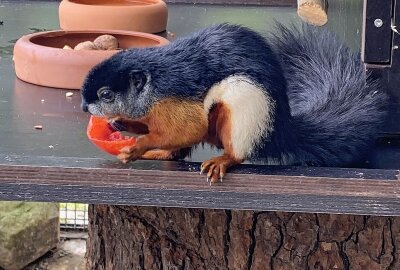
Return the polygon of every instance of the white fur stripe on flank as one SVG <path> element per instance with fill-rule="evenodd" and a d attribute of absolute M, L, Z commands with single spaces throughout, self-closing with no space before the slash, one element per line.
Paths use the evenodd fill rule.
<path fill-rule="evenodd" d="M 213 86 L 209 91 L 204 101 L 204 108 L 208 114 L 213 104 L 222 103 L 229 107 L 231 114 L 232 127 L 231 136 L 231 141 L 235 157 L 241 159 L 245 159 L 251 155 L 255 147 L 263 140 L 268 139 L 268 135 L 273 131 L 274 111 L 275 103 L 265 90 L 250 79 L 243 75 L 235 75 L 226 78 L 219 83 Z"/>

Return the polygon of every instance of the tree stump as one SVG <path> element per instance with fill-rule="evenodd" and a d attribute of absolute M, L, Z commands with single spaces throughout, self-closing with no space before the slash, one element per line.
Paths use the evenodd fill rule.
<path fill-rule="evenodd" d="M 306 22 L 319 26 L 321 26 L 327 23 L 328 19 L 327 13 L 328 1 L 326 0 L 297 0 L 298 5 L 298 9 L 297 12 L 300 18 L 304 20 Z"/>
<path fill-rule="evenodd" d="M 301 213 L 266 212 L 171 208 L 98 205 L 89 205 L 89 236 L 87 244 L 87 269 L 114 269 L 118 270 L 131 269 L 275 269 L 283 270 L 300 269 L 354 269 L 358 270 L 393 269 L 400 269 L 400 217 L 382 217 Z"/>

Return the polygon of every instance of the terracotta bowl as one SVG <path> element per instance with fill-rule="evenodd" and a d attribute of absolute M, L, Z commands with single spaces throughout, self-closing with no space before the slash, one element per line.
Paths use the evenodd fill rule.
<path fill-rule="evenodd" d="M 168 12 L 166 4 L 161 0 L 63 0 L 59 7 L 59 12 L 60 28 L 66 30 L 95 29 L 104 29 L 119 30 L 136 31 L 150 33 L 158 33 L 166 30 Z"/>
<path fill-rule="evenodd" d="M 17 77 L 24 81 L 38 85 L 57 88 L 74 89 L 79 89 L 81 86 L 85 77 L 90 70 L 94 66 L 118 52 L 118 50 L 103 51 L 101 50 L 82 50 L 78 51 L 62 49 L 66 44 L 72 47 L 81 42 L 89 40 L 93 41 L 97 37 L 104 34 L 110 34 L 116 37 L 118 40 L 120 48 L 125 49 L 134 47 L 139 48 L 157 46 L 161 46 L 167 44 L 168 40 L 158 36 L 150 34 L 136 32 L 114 31 L 51 31 L 32 34 L 21 37 L 16 43 L 14 47 L 14 59 L 15 69 Z"/>

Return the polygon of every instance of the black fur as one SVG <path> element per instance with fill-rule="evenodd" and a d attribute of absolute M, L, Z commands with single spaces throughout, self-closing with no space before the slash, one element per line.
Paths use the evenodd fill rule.
<path fill-rule="evenodd" d="M 233 25 L 224 24 L 213 26 L 163 47 L 127 50 L 117 54 L 94 68 L 88 76 L 82 88 L 83 103 L 92 104 L 98 102 L 96 91 L 106 85 L 122 96 L 130 95 L 129 103 L 130 111 L 120 109 L 119 113 L 135 118 L 145 115 L 154 102 L 170 97 L 202 101 L 211 87 L 230 75 L 241 74 L 249 77 L 264 88 L 276 103 L 274 130 L 269 139 L 260 145 L 254 155 L 249 159 L 276 160 L 283 163 L 283 157 L 293 157 L 291 162 L 309 163 L 334 166 L 345 165 L 359 160 L 371 144 L 384 115 L 382 108 L 385 100 L 385 94 L 381 93 L 377 83 L 369 79 L 358 56 L 354 55 L 331 34 L 308 26 L 290 29 L 280 26 L 278 35 L 266 39 L 248 28 Z M 130 78 L 131 71 L 147 73 L 146 86 L 140 91 L 136 91 Z"/>
<path fill-rule="evenodd" d="M 292 26 L 288 28 L 278 24 L 276 34 L 270 40 L 281 61 L 287 80 L 289 101 L 293 118 L 294 130 L 297 135 L 297 142 L 296 161 L 326 166 L 345 166 L 359 162 L 374 145 L 374 140 L 385 118 L 387 96 L 383 91 L 378 80 L 374 79 L 371 73 L 366 72 L 359 55 L 352 52 L 329 31 L 306 25 L 299 27 Z"/>

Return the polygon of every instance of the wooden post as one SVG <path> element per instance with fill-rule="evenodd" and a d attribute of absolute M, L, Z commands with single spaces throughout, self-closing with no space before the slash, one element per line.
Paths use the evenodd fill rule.
<path fill-rule="evenodd" d="M 400 269 L 400 218 L 345 215 L 301 213 L 266 212 L 149 207 L 89 205 L 89 231 L 87 263 L 87 270 L 117 269 L 261 269 L 265 270 L 272 269 L 284 270 L 299 269 L 353 269 L 357 270 L 390 269 Z"/>
<path fill-rule="evenodd" d="M 327 9 L 328 5 L 327 0 L 297 0 L 298 4 L 298 14 L 300 18 L 309 23 L 319 26 L 321 26 L 327 23 L 328 19 L 327 14 Z"/>

